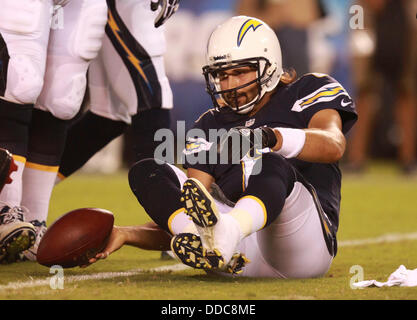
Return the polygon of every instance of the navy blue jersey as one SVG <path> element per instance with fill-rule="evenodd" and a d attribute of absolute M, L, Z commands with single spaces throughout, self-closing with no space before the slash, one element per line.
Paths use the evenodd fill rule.
<path fill-rule="evenodd" d="M 209 150 L 218 143 L 218 138 L 210 134 L 210 129 L 223 129 L 228 130 L 234 127 L 243 126 L 255 129 L 262 126 L 296 128 L 303 129 L 307 128 L 311 119 L 318 111 L 326 109 L 334 109 L 338 111 L 342 120 L 342 130 L 345 135 L 356 121 L 357 117 L 353 101 L 343 87 L 335 80 L 328 75 L 320 74 L 306 74 L 293 83 L 285 86 L 280 86 L 273 94 L 269 102 L 252 117 L 237 114 L 227 107 L 217 109 L 211 109 L 202 115 L 195 123 L 194 128 L 200 129 L 205 132 L 205 137 L 196 138 L 191 131 L 187 141 L 185 153 L 194 156 L 201 155 L 199 164 L 186 160 L 185 167 L 198 169 L 207 173 L 214 177 L 216 182 L 231 201 L 236 202 L 244 190 L 244 178 L 241 165 L 237 164 L 209 164 L 208 158 Z M 295 159 L 286 159 L 291 163 L 307 182 L 311 184 L 315 189 L 321 204 L 336 231 L 339 221 L 341 174 L 337 163 L 325 164 L 308 162 Z"/>

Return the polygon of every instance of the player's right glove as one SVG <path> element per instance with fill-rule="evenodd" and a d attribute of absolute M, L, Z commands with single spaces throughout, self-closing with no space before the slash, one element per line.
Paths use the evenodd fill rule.
<path fill-rule="evenodd" d="M 160 26 L 165 23 L 165 21 L 169 19 L 178 9 L 180 0 L 151 0 L 151 9 L 152 11 L 156 11 L 160 5 L 162 7 L 161 10 L 155 20 L 154 24 L 156 28 Z"/>
<path fill-rule="evenodd" d="M 276 145 L 277 141 L 274 131 L 268 127 L 261 127 L 256 129 L 252 129 L 245 127 L 236 127 L 231 129 L 220 138 L 220 142 L 218 146 L 217 151 L 220 156 L 221 164 L 226 159 L 229 164 L 231 163 L 236 164 L 247 155 L 251 157 L 255 157 L 255 150 L 260 150 L 266 148 L 271 148 Z"/>

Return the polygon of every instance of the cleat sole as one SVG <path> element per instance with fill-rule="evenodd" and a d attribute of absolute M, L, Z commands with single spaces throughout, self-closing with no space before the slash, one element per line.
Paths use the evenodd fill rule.
<path fill-rule="evenodd" d="M 2 254 L 0 256 L 0 263 L 6 264 L 16 262 L 19 258 L 19 254 L 24 251 L 27 250 L 35 244 L 36 234 L 35 230 L 32 228 L 24 226 L 15 230 L 4 239 L 0 245 Z"/>
<path fill-rule="evenodd" d="M 225 268 L 223 258 L 218 252 L 207 252 L 202 246 L 200 237 L 196 235 L 188 233 L 180 234 L 173 237 L 171 241 L 171 249 L 177 259 L 186 265 L 196 269 L 211 270 L 218 270 L 226 273 L 237 274 L 241 274 L 245 265 L 251 261 L 244 256 L 242 253 L 236 253 L 232 258 L 228 265 Z"/>
<path fill-rule="evenodd" d="M 197 269 L 216 269 L 225 272 L 236 274 L 241 273 L 244 266 L 250 262 L 242 253 L 235 254 L 227 265 L 225 265 L 224 259 L 220 251 L 212 244 L 208 244 L 209 248 L 203 248 L 201 238 L 198 236 L 190 234 L 179 234 L 173 238 L 172 246 L 172 250 L 179 260 L 187 265 Z M 204 237 L 208 239 L 213 239 L 212 228 L 218 222 L 219 216 L 216 206 L 212 197 L 200 182 L 196 179 L 190 178 L 183 185 L 181 201 L 185 209 L 185 212 L 197 226 L 204 229 L 198 232 L 203 232 Z M 195 261 L 191 261 L 191 252 L 193 256 L 197 257 Z M 190 239 L 185 239 L 185 237 L 190 237 Z"/>
<path fill-rule="evenodd" d="M 196 269 L 207 269 L 211 268 L 208 263 L 204 255 L 204 251 L 202 247 L 201 240 L 198 236 L 190 233 L 185 233 L 174 236 L 171 241 L 171 249 L 175 256 L 179 260 L 186 265 L 192 267 Z"/>
<path fill-rule="evenodd" d="M 185 196 L 180 199 L 184 206 L 186 214 L 190 216 L 195 224 L 202 228 L 214 226 L 217 222 L 217 214 L 212 206 L 213 200 L 208 192 L 206 193 L 200 186 L 198 181 L 194 179 L 189 179 L 184 183 L 182 191 Z"/>

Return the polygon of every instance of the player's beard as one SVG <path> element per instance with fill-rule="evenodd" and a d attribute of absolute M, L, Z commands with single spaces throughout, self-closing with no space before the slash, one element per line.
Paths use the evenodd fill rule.
<path fill-rule="evenodd" d="M 233 91 L 232 92 L 226 93 L 224 96 L 225 100 L 228 104 L 230 106 L 233 108 L 237 109 L 239 107 L 237 106 L 242 106 L 248 103 L 248 99 L 247 94 L 243 92 Z"/>

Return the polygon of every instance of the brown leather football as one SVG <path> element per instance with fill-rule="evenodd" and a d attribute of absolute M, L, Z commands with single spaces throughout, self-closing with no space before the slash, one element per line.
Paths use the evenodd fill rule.
<path fill-rule="evenodd" d="M 114 220 L 113 214 L 107 210 L 96 208 L 82 208 L 71 211 L 65 214 L 56 220 L 47 230 L 40 242 L 37 253 L 37 262 L 44 266 L 61 265 L 64 269 L 87 264 L 88 260 L 104 249 L 107 244 L 113 228 Z"/>

